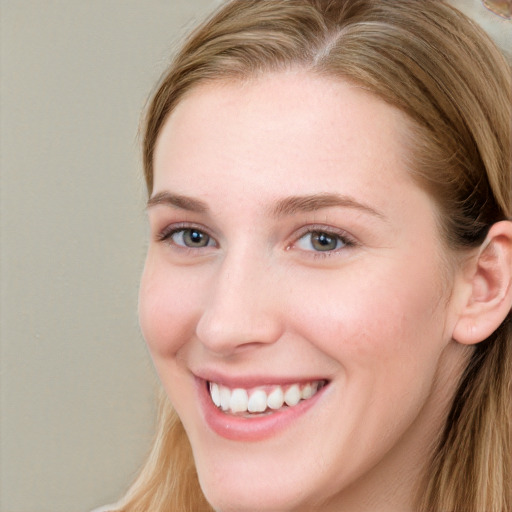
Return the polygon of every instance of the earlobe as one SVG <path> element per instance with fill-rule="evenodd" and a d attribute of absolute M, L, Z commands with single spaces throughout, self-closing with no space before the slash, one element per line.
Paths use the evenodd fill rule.
<path fill-rule="evenodd" d="M 470 272 L 466 279 L 469 286 L 466 286 L 461 309 L 452 334 L 454 340 L 463 344 L 476 344 L 488 338 L 499 326 L 504 320 L 512 308 L 512 221 L 501 221 L 492 226 L 487 237 L 478 253 L 471 259 Z"/>

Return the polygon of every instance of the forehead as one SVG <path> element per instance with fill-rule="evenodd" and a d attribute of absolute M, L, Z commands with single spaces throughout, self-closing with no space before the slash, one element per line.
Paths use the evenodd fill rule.
<path fill-rule="evenodd" d="M 155 173 L 154 192 L 182 186 L 201 191 L 201 183 L 217 189 L 222 183 L 234 187 L 234 181 L 241 180 L 252 189 L 267 193 L 280 188 L 288 193 L 304 193 L 304 188 L 316 188 L 315 192 L 332 191 L 369 194 L 373 189 L 384 201 L 389 183 L 406 182 L 412 185 L 409 173 L 405 172 L 403 139 L 409 122 L 401 112 L 356 85 L 299 71 L 265 75 L 245 82 L 214 82 L 193 88 L 178 105 L 164 125 L 157 142 L 154 165 Z"/>

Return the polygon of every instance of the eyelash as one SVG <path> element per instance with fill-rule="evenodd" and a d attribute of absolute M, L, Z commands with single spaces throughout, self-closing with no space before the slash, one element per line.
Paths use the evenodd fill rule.
<path fill-rule="evenodd" d="M 184 223 L 170 225 L 157 234 L 156 239 L 159 242 L 165 242 L 183 251 L 193 251 L 210 247 L 217 247 L 218 245 L 216 241 L 203 227 Z M 325 258 L 334 256 L 342 250 L 357 246 L 356 240 L 343 231 L 333 229 L 322 226 L 307 226 L 294 235 L 294 241 L 286 246 L 286 251 L 298 246 L 299 242 L 307 236 L 316 234 L 326 236 L 327 238 L 335 240 L 337 244 L 342 243 L 341 247 L 325 250 L 326 251 L 299 249 L 306 253 L 311 253 L 311 257 L 316 258 Z M 213 241 L 213 245 L 207 245 L 203 247 L 190 247 L 173 242 L 172 237 L 177 234 L 186 231 L 196 231 L 208 237 L 208 242 Z"/>
<path fill-rule="evenodd" d="M 178 224 L 174 224 L 165 228 L 157 234 L 156 239 L 159 242 L 165 242 L 181 250 L 187 251 L 193 251 L 204 247 L 189 247 L 182 245 L 173 242 L 172 237 L 178 233 L 188 231 L 196 231 L 208 237 L 209 241 L 213 241 L 215 246 L 217 246 L 217 243 L 213 237 L 202 227 L 191 224 L 182 223 Z M 212 245 L 208 245 L 203 248 L 210 247 Z"/>
<path fill-rule="evenodd" d="M 295 240 L 286 249 L 288 250 L 298 246 L 300 241 L 307 236 L 311 236 L 315 234 L 327 236 L 326 237 L 334 240 L 338 243 L 342 243 L 341 247 L 337 247 L 331 250 L 319 251 L 321 250 L 309 250 L 303 249 L 304 252 L 311 253 L 312 258 L 321 259 L 335 256 L 343 250 L 349 249 L 358 245 L 355 239 L 347 234 L 346 232 L 340 230 L 336 230 L 330 227 L 320 226 L 307 226 L 296 235 Z M 310 244 L 312 243 L 310 239 Z"/>

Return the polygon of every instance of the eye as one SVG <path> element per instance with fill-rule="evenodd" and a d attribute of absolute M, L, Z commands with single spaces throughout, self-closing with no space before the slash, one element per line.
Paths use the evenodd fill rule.
<path fill-rule="evenodd" d="M 164 238 L 171 241 L 177 246 L 189 248 L 202 248 L 215 245 L 214 241 L 207 233 L 195 228 L 182 228 L 180 229 L 176 229 L 172 231 L 167 235 Z"/>
<path fill-rule="evenodd" d="M 315 230 L 307 233 L 300 237 L 296 243 L 297 247 L 303 250 L 308 251 L 327 252 L 336 250 L 349 245 L 352 245 L 350 241 L 337 234 L 325 231 Z"/>

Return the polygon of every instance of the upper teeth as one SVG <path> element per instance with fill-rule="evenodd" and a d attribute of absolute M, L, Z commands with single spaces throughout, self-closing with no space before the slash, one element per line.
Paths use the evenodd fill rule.
<path fill-rule="evenodd" d="M 210 395 L 213 403 L 224 411 L 229 411 L 232 413 L 241 413 L 245 412 L 254 413 L 260 413 L 264 412 L 268 409 L 275 410 L 279 409 L 285 405 L 290 406 L 295 406 L 302 400 L 309 399 L 318 391 L 321 386 L 320 380 L 303 385 L 297 384 L 292 384 L 284 389 L 280 386 L 267 387 L 267 390 L 260 388 L 254 388 L 249 391 L 242 388 L 231 389 L 225 386 L 211 382 L 209 384 Z"/>

